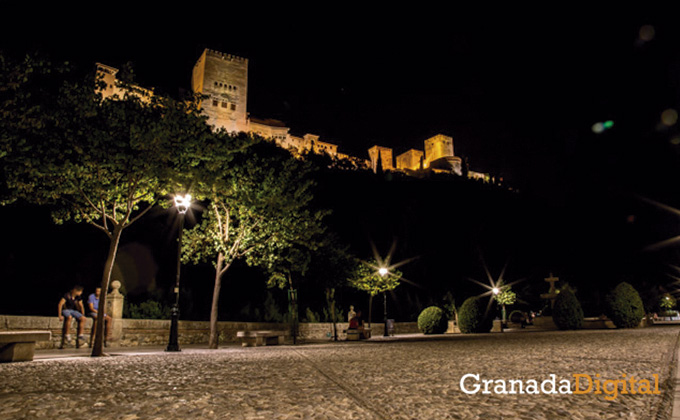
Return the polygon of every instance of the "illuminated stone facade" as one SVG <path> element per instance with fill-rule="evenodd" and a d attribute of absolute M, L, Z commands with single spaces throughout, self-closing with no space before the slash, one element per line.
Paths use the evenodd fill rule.
<path fill-rule="evenodd" d="M 370 161 L 371 168 L 375 173 L 377 170 L 379 160 L 383 171 L 384 170 L 393 170 L 393 158 L 392 149 L 376 145 L 368 150 Z"/>
<path fill-rule="evenodd" d="M 100 92 L 103 98 L 117 97 L 122 99 L 127 94 L 133 94 L 140 98 L 144 101 L 148 101 L 154 93 L 152 89 L 142 88 L 136 85 L 131 86 L 127 89 L 122 88 L 120 83 L 116 76 L 119 70 L 115 68 L 99 63 L 96 63 L 97 73 L 99 80 L 105 84 L 103 88 Z"/>
<path fill-rule="evenodd" d="M 408 150 L 408 151 L 397 156 L 396 163 L 397 169 L 406 170 L 416 170 L 423 169 L 424 165 L 424 161 L 423 160 L 424 156 L 422 151 L 413 149 Z"/>
<path fill-rule="evenodd" d="M 425 151 L 424 167 L 429 167 L 432 162 L 441 158 L 455 156 L 453 146 L 453 140 L 451 137 L 439 134 L 424 141 Z"/>
<path fill-rule="evenodd" d="M 223 128 L 228 131 L 233 132 L 248 131 L 247 116 L 248 59 L 243 58 L 206 49 L 199 58 L 193 68 L 192 81 L 192 88 L 194 92 L 208 97 L 201 102 L 202 111 L 208 118 L 208 123 L 216 128 Z"/>
<path fill-rule="evenodd" d="M 261 119 L 249 116 L 247 110 L 248 74 L 248 59 L 207 49 L 201 55 L 194 66 L 191 81 L 193 91 L 206 97 L 200 104 L 202 113 L 208 117 L 208 123 L 217 129 L 224 129 L 230 132 L 244 132 L 253 133 L 275 141 L 279 146 L 289 150 L 295 155 L 299 156 L 310 151 L 319 154 L 326 154 L 336 159 L 341 159 L 348 163 L 345 167 L 352 168 L 370 168 L 375 172 L 378 167 L 378 161 L 384 171 L 429 169 L 438 172 L 462 174 L 462 159 L 454 155 L 453 137 L 438 134 L 424 141 L 424 151 L 411 149 L 397 156 L 395 168 L 393 161 L 393 152 L 391 148 L 375 145 L 368 150 L 369 160 L 339 153 L 337 145 L 326 141 L 321 141 L 318 135 L 306 134 L 301 137 L 292 135 L 284 122 L 273 119 Z M 103 95 L 107 97 L 117 94 L 122 97 L 124 91 L 118 86 L 116 76 L 118 69 L 101 64 L 97 64 L 98 71 L 106 85 Z M 468 177 L 488 182 L 490 178 L 488 174 L 469 171 Z M 154 91 L 135 87 L 135 91 L 142 96 L 150 98 Z"/>

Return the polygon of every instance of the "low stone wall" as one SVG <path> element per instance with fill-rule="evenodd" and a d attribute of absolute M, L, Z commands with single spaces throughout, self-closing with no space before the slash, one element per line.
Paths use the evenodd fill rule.
<path fill-rule="evenodd" d="M 123 319 L 115 322 L 122 322 L 122 333 L 119 339 L 111 343 L 116 346 L 127 347 L 158 345 L 167 345 L 170 327 L 170 320 L 151 320 Z M 36 348 L 41 349 L 57 348 L 60 344 L 62 324 L 57 317 L 24 316 L 0 315 L 0 331 L 43 330 L 53 332 L 51 341 L 37 343 Z M 230 322 L 226 321 L 217 323 L 220 334 L 220 343 L 233 343 L 238 341 L 236 335 L 238 331 L 263 330 L 289 330 L 288 324 L 251 322 Z M 178 328 L 180 345 L 197 344 L 207 344 L 209 336 L 209 321 L 180 321 Z M 332 323 L 300 323 L 299 328 L 299 338 L 304 341 L 331 340 L 334 332 Z M 394 334 L 405 334 L 418 333 L 417 323 L 409 322 L 405 323 L 395 323 Z M 336 323 L 338 339 L 345 340 L 347 335 L 342 331 L 348 329 L 348 323 Z M 372 329 L 373 335 L 382 335 L 384 330 L 384 323 L 372 323 Z M 85 328 L 85 334 L 88 340 L 93 320 L 88 319 Z M 77 331 L 77 325 L 74 320 L 70 331 L 73 337 Z"/>
<path fill-rule="evenodd" d="M 599 317 L 586 317 L 583 321 L 582 329 L 615 329 L 616 327 L 610 319 Z M 555 324 L 551 316 L 543 316 L 534 318 L 534 326 L 538 328 L 550 330 L 557 330 L 558 328 Z M 652 323 L 647 322 L 647 318 L 643 318 L 640 323 L 639 327 L 646 327 L 652 325 Z"/>

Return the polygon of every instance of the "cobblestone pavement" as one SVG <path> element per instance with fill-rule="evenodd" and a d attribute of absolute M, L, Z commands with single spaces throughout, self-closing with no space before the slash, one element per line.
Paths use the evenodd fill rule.
<path fill-rule="evenodd" d="M 664 418 L 671 363 L 680 331 L 677 326 L 629 330 L 601 330 L 441 336 L 422 340 L 404 340 L 245 348 L 233 346 L 215 351 L 189 349 L 178 353 L 130 354 L 101 358 L 66 358 L 0 365 L 0 419 L 44 419 L 67 418 L 116 419 L 409 419 L 643 419 Z M 572 379 L 572 373 L 599 374 L 602 379 L 618 379 L 624 374 L 642 379 L 660 374 L 662 395 L 621 395 L 609 402 L 604 395 L 532 395 L 464 394 L 459 385 L 461 377 L 468 373 L 478 374 L 484 379 L 548 379 L 554 373 L 558 379 Z"/>

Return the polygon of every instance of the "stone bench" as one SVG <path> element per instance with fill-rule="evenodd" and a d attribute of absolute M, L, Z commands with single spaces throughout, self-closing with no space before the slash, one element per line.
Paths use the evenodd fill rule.
<path fill-rule="evenodd" d="M 361 339 L 361 334 L 359 329 L 347 329 L 342 331 L 347 335 L 346 341 L 357 341 Z M 367 339 L 371 337 L 371 328 L 364 328 L 363 331 L 364 335 Z"/>
<path fill-rule="evenodd" d="M 287 331 L 279 330 L 269 330 L 265 331 L 237 331 L 237 338 L 241 338 L 242 347 L 255 346 L 272 345 L 283 344 L 285 337 L 288 333 Z"/>
<path fill-rule="evenodd" d="M 47 341 L 51 339 L 51 331 L 0 331 L 0 362 L 9 362 L 32 361 L 34 356 L 35 346 L 37 341 Z"/>

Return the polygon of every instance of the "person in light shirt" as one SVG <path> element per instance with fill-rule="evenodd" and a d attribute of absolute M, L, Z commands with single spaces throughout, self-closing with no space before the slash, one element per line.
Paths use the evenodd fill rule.
<path fill-rule="evenodd" d="M 93 318 L 93 322 L 96 322 L 99 312 L 99 299 L 101 292 L 101 288 L 99 287 L 95 289 L 95 292 L 89 295 L 87 304 L 89 312 L 88 315 L 89 317 Z M 104 341 L 104 345 L 107 346 L 108 337 L 111 330 L 111 324 L 112 318 L 108 314 L 104 314 L 105 330 Z"/>

